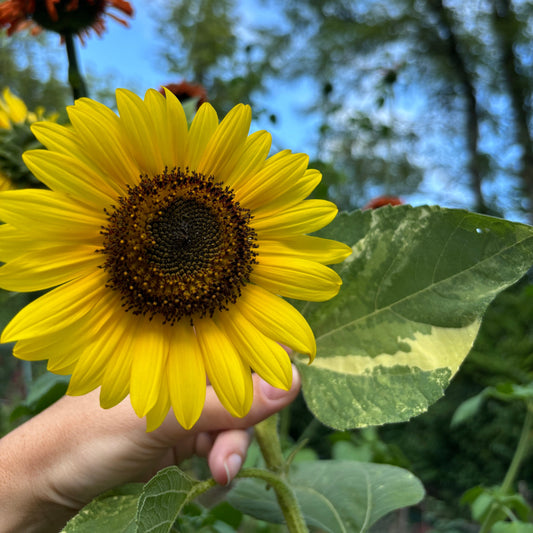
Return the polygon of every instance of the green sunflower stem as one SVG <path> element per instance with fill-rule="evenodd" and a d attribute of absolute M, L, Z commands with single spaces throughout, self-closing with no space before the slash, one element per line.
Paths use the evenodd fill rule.
<path fill-rule="evenodd" d="M 74 40 L 74 34 L 70 33 L 63 34 L 65 41 L 68 59 L 68 80 L 72 90 L 74 100 L 79 98 L 88 96 L 86 85 L 79 69 L 78 62 Z"/>
<path fill-rule="evenodd" d="M 281 445 L 278 432 L 278 424 L 279 416 L 276 414 L 257 424 L 254 428 L 254 433 L 264 459 L 269 470 L 276 472 L 280 472 L 284 467 L 284 459 L 281 448 Z"/>
<path fill-rule="evenodd" d="M 501 495 L 507 495 L 512 493 L 512 489 L 520 468 L 530 449 L 532 440 L 533 422 L 533 401 L 528 401 L 526 404 L 527 409 L 518 444 L 511 462 L 500 488 Z M 493 504 L 486 516 L 481 525 L 480 533 L 489 533 L 492 527 L 494 520 L 494 516 L 497 510 L 497 506 Z"/>
<path fill-rule="evenodd" d="M 290 485 L 286 480 L 287 466 L 282 453 L 278 430 L 278 415 L 274 415 L 256 425 L 254 429 L 255 436 L 266 464 L 268 470 L 258 469 L 244 469 L 238 477 L 256 477 L 264 480 L 274 489 L 278 503 L 281 509 L 290 533 L 309 533 L 297 499 Z"/>

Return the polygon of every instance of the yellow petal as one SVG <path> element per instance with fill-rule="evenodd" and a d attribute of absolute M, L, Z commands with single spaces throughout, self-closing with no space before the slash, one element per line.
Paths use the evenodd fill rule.
<path fill-rule="evenodd" d="M 166 137 L 171 150 L 169 168 L 177 167 L 182 169 L 186 167 L 186 150 L 188 134 L 188 129 L 186 116 L 182 106 L 178 98 L 174 96 L 175 95 L 165 88 L 165 100 L 166 106 L 165 119 L 161 126 L 161 131 Z M 165 158 L 163 163 L 167 164 Z"/>
<path fill-rule="evenodd" d="M 31 248 L 33 250 L 38 249 L 42 249 L 49 245 L 46 241 L 40 240 L 36 240 L 20 230 L 9 224 L 0 224 L 0 261 L 7 262 L 17 258 Z"/>
<path fill-rule="evenodd" d="M 228 163 L 232 160 L 232 156 L 242 151 L 250 127 L 251 117 L 251 108 L 240 103 L 232 109 L 224 118 L 213 134 L 208 143 L 196 170 L 206 176 L 215 176 L 215 181 L 221 179 L 221 175 L 228 174 L 231 169 L 227 169 Z"/>
<path fill-rule="evenodd" d="M 218 117 L 213 107 L 208 103 L 204 103 L 197 112 L 192 122 L 189 132 L 187 147 L 187 165 L 191 171 L 195 171 L 204 153 L 210 139 L 214 133 L 218 125 Z"/>
<path fill-rule="evenodd" d="M 21 228 L 28 232 L 32 229 L 40 235 L 45 235 L 49 240 L 53 235 L 64 241 L 74 239 L 81 242 L 99 235 L 101 225 L 105 223 L 104 213 L 100 214 L 96 211 L 71 200 L 67 195 L 51 191 L 32 189 L 5 191 L 0 194 L 0 219 L 5 222 Z M 28 228 L 28 213 L 31 213 L 32 228 Z"/>
<path fill-rule="evenodd" d="M 120 340 L 117 344 L 114 352 L 106 367 L 102 380 L 100 392 L 100 406 L 105 409 L 113 407 L 122 401 L 129 394 L 132 362 L 132 351 L 131 346 L 135 342 L 136 334 L 144 317 L 135 316 L 130 313 L 125 313 L 118 325 L 120 328 Z"/>
<path fill-rule="evenodd" d="M 91 312 L 59 330 L 50 333 L 21 340 L 16 343 L 13 354 L 20 359 L 33 361 L 45 359 L 49 359 L 47 369 L 52 372 L 62 374 L 71 374 L 87 343 L 97 335 L 103 325 L 114 317 L 120 309 L 120 296 L 113 293 L 106 293 Z"/>
<path fill-rule="evenodd" d="M 12 126 L 11 121 L 9 115 L 5 110 L 1 109 L 0 110 L 0 129 L 4 130 L 8 130 L 12 129 Z"/>
<path fill-rule="evenodd" d="M 164 421 L 170 409 L 170 399 L 168 386 L 166 380 L 163 379 L 161 383 L 161 387 L 159 391 L 159 395 L 153 408 L 146 414 L 146 431 L 149 432 L 158 428 Z"/>
<path fill-rule="evenodd" d="M 127 137 L 132 150 L 132 154 L 141 173 L 145 173 L 151 176 L 159 174 L 164 170 L 164 165 L 162 156 L 156 144 L 155 133 L 156 126 L 153 121 L 148 108 L 141 98 L 129 91 L 124 89 L 117 89 L 116 93 L 117 105 L 119 112 L 124 133 Z M 160 93 L 159 98 L 165 98 Z"/>
<path fill-rule="evenodd" d="M 279 256 L 292 256 L 312 260 L 325 265 L 338 263 L 344 261 L 352 252 L 352 248 L 341 242 L 322 238 L 304 235 L 284 238 L 277 240 L 260 240 L 257 242 L 260 255 Z"/>
<path fill-rule="evenodd" d="M 131 346 L 132 366 L 130 388 L 130 399 L 134 410 L 139 417 L 143 417 L 153 408 L 157 401 L 167 362 L 169 349 L 169 340 L 166 328 L 156 318 L 150 322 L 147 318 L 135 334 L 135 341 Z"/>
<path fill-rule="evenodd" d="M 72 195 L 79 201 L 93 204 L 101 210 L 113 203 L 117 195 L 104 179 L 92 169 L 78 159 L 59 153 L 47 150 L 30 150 L 23 154 L 24 162 L 31 172 L 43 183 L 53 190 Z"/>
<path fill-rule="evenodd" d="M 67 392 L 67 394 L 76 396 L 85 394 L 95 389 L 101 384 L 106 366 L 113 358 L 122 337 L 122 329 L 120 325 L 123 318 L 120 313 L 104 324 L 98 334 L 92 338 L 87 339 L 86 345 L 76 365 L 72 374 Z"/>
<path fill-rule="evenodd" d="M 53 247 L 25 254 L 0 267 L 0 286 L 5 290 L 24 292 L 46 289 L 71 280 L 77 277 L 90 274 L 102 264 L 103 258 L 95 253 L 94 247 L 81 245 L 77 246 L 65 246 Z"/>
<path fill-rule="evenodd" d="M 86 333 L 89 329 L 88 321 L 81 319 L 64 328 L 59 332 L 34 337 L 18 341 L 14 347 L 13 354 L 17 358 L 28 361 L 35 361 L 49 359 L 53 365 L 58 364 L 63 367 L 67 364 L 76 363 L 80 354 L 79 349 L 86 345 Z"/>
<path fill-rule="evenodd" d="M 115 113 L 104 105 L 89 99 L 82 98 L 77 100 L 74 105 L 67 108 L 70 120 L 74 128 L 76 142 L 79 148 L 69 152 L 71 156 L 75 156 L 99 172 L 101 176 L 106 178 L 108 185 L 118 192 L 123 191 L 127 184 L 132 185 L 138 181 L 140 170 L 134 157 L 133 149 L 128 132 L 123 129 L 121 121 Z"/>
<path fill-rule="evenodd" d="M 227 336 L 235 346 L 239 354 L 258 375 L 273 386 L 286 390 L 290 389 L 292 381 L 292 369 L 290 359 L 285 349 L 275 342 L 264 335 L 243 316 L 235 307 L 229 312 L 221 312 L 218 318 Z"/>
<path fill-rule="evenodd" d="M 323 200 L 305 200 L 290 208 L 273 215 L 263 216 L 265 217 L 254 216 L 251 224 L 258 234 L 259 239 L 276 239 L 311 233 L 323 227 L 331 222 L 335 217 L 337 213 L 337 207 L 333 203 Z"/>
<path fill-rule="evenodd" d="M 254 268 L 250 276 L 252 282 L 265 288 L 275 294 L 290 298 L 312 301 L 327 301 L 338 294 L 342 281 L 338 274 L 330 268 L 317 262 L 286 256 L 282 257 L 263 255 L 259 254 L 258 263 Z"/>
<path fill-rule="evenodd" d="M 108 290 L 105 286 L 105 275 L 99 270 L 90 275 L 65 284 L 47 293 L 24 307 L 10 322 L 3 331 L 0 342 L 7 342 L 24 339 L 56 332 L 75 322 L 87 314 L 98 303 Z"/>
<path fill-rule="evenodd" d="M 268 159 L 262 169 L 256 174 L 252 176 L 236 190 L 236 200 L 240 202 L 243 206 L 249 209 L 256 209 L 282 194 L 286 194 L 289 186 L 303 176 L 308 164 L 308 156 L 304 154 L 292 154 L 288 151 L 284 151 Z"/>
<path fill-rule="evenodd" d="M 12 122 L 17 123 L 23 123 L 26 119 L 28 112 L 27 108 L 22 99 L 16 96 L 7 88 L 5 88 L 2 95 L 7 105 Z"/>
<path fill-rule="evenodd" d="M 253 398 L 253 386 L 250 368 L 243 361 L 228 338 L 211 319 L 203 318 L 194 323 L 208 377 L 221 403 L 232 416 L 242 417 L 247 414 L 251 406 Z"/>
<path fill-rule="evenodd" d="M 269 201 L 260 206 L 254 210 L 254 217 L 260 218 L 274 214 L 292 207 L 306 199 L 321 181 L 322 177 L 321 173 L 313 169 L 307 169 L 302 177 L 287 185 L 286 191 L 282 191 L 276 196 L 272 196 Z"/>
<path fill-rule="evenodd" d="M 192 428 L 200 416 L 205 402 L 206 390 L 206 373 L 201 351 L 193 328 L 186 321 L 180 321 L 173 329 L 166 372 L 171 404 L 175 415 L 179 423 L 186 429 Z"/>
<path fill-rule="evenodd" d="M 272 140 L 270 134 L 265 131 L 257 131 L 249 136 L 245 142 L 242 153 L 238 153 L 238 160 L 228 173 L 224 170 L 221 176 L 226 184 L 235 189 L 239 189 L 243 183 L 260 170 L 264 164 L 270 150 Z"/>
<path fill-rule="evenodd" d="M 258 286 L 249 284 L 243 289 L 241 297 L 237 301 L 235 305 L 248 321 L 267 337 L 290 348 L 299 353 L 308 355 L 312 360 L 316 353 L 316 345 L 313 333 L 305 318 L 291 305 L 281 298 Z"/>
<path fill-rule="evenodd" d="M 79 140 L 75 130 L 71 125 L 61 125 L 47 120 L 42 122 L 37 122 L 31 125 L 31 130 L 34 135 L 41 144 L 50 150 L 56 152 L 66 155 L 70 155 L 74 153 L 77 155 L 82 151 L 79 144 Z M 79 155 L 87 155 L 82 153 Z"/>

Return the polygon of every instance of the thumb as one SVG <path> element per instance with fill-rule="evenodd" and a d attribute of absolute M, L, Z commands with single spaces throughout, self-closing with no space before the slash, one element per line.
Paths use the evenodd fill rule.
<path fill-rule="evenodd" d="M 254 386 L 254 393 L 252 405 L 247 415 L 242 418 L 233 417 L 221 404 L 212 388 L 208 387 L 204 410 L 198 422 L 192 429 L 198 431 L 208 431 L 230 429 L 242 429 L 250 427 L 284 408 L 292 402 L 298 394 L 301 383 L 299 374 L 293 364 L 292 371 L 292 387 L 287 391 L 273 387 L 256 375 L 253 376 Z"/>
<path fill-rule="evenodd" d="M 299 374 L 293 364 L 292 370 L 293 372 L 291 388 L 287 391 L 273 387 L 263 380 L 257 375 L 253 374 L 253 401 L 249 413 L 242 418 L 233 417 L 223 406 L 218 399 L 214 390 L 211 386 L 207 387 L 204 409 L 197 423 L 188 431 L 184 430 L 176 421 L 173 413 L 169 413 L 162 426 L 151 434 L 168 445 L 172 445 L 182 438 L 203 432 L 214 432 L 231 429 L 245 429 L 251 427 L 287 406 L 295 399 L 299 392 L 301 383 Z"/>

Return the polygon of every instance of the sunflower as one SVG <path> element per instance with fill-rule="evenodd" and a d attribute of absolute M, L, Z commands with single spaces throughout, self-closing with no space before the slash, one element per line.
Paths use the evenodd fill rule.
<path fill-rule="evenodd" d="M 133 9 L 128 1 L 122 0 L 5 0 L 0 5 L 0 28 L 7 28 L 7 34 L 10 35 L 17 31 L 30 27 L 33 35 L 37 34 L 44 30 L 53 31 L 62 35 L 69 34 L 77 34 L 81 39 L 92 30 L 101 35 L 105 29 L 105 23 L 104 14 L 127 26 L 127 21 L 108 11 L 111 7 L 128 16 L 133 16 Z"/>
<path fill-rule="evenodd" d="M 149 90 L 143 99 L 122 88 L 116 93 L 119 116 L 102 104 L 83 98 L 67 109 L 71 126 L 46 122 L 34 124 L 33 132 L 47 150 L 31 150 L 23 156 L 28 167 L 49 189 L 0 192 L 0 261 L 0 286 L 11 291 L 51 290 L 22 309 L 4 329 L 1 342 L 17 341 L 13 354 L 24 360 L 48 359 L 48 370 L 71 376 L 67 394 L 82 395 L 100 386 L 100 406 L 110 408 L 128 396 L 138 417 L 146 417 L 148 431 L 160 426 L 171 406 L 178 421 L 187 429 L 195 424 L 204 406 L 207 376 L 223 405 L 233 416 L 242 417 L 249 411 L 252 400 L 252 370 L 273 386 L 287 390 L 291 385 L 291 364 L 284 345 L 313 359 L 316 349 L 313 333 L 303 316 L 282 297 L 321 302 L 336 296 L 342 281 L 327 265 L 343 261 L 352 250 L 342 243 L 307 235 L 329 223 L 336 216 L 336 206 L 328 201 L 305 199 L 321 180 L 320 172 L 307 168 L 308 156 L 284 151 L 268 156 L 272 137 L 264 130 L 249 135 L 251 109 L 243 104 L 235 106 L 220 123 L 211 104 L 201 105 L 189 129 L 182 105 L 172 93 Z"/>
<path fill-rule="evenodd" d="M 29 148 L 36 148 L 38 144 L 30 128 L 31 123 L 40 120 L 57 120 L 58 114 L 52 114 L 45 116 L 44 108 L 39 107 L 34 112 L 29 111 L 24 101 L 12 93 L 9 88 L 5 88 L 0 97 L 0 190 L 6 190 L 23 186 L 36 186 L 36 181 L 22 161 L 22 153 Z"/>
<path fill-rule="evenodd" d="M 0 170 L 0 191 L 10 190 L 13 189 L 13 184 L 12 182 L 7 175 Z"/>
<path fill-rule="evenodd" d="M 12 129 L 13 125 L 21 125 L 27 122 L 32 122 L 37 121 L 38 117 L 42 119 L 42 110 L 38 110 L 37 113 L 29 112 L 23 100 L 12 93 L 9 88 L 4 88 L 0 100 L 0 130 L 7 130 Z"/>

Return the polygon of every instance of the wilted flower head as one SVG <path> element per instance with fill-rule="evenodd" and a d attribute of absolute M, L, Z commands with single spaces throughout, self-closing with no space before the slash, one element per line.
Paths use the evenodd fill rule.
<path fill-rule="evenodd" d="M 30 27 L 32 34 L 38 34 L 44 29 L 64 35 L 69 34 L 76 34 L 82 39 L 93 30 L 100 36 L 105 29 L 105 21 L 104 16 L 106 15 L 127 26 L 127 21 L 108 11 L 111 7 L 128 16 L 133 16 L 133 9 L 129 2 L 122 0 L 7 0 L 0 4 L 0 28 L 7 28 L 7 34 L 10 35 L 17 31 Z"/>
<path fill-rule="evenodd" d="M 183 81 L 179 83 L 172 83 L 162 86 L 160 90 L 161 94 L 165 94 L 165 88 L 175 95 L 182 103 L 192 99 L 197 99 L 196 109 L 198 109 L 203 103 L 207 102 L 207 90 L 200 84 L 191 83 L 186 81 Z"/>
<path fill-rule="evenodd" d="M 363 210 L 374 209 L 388 205 L 394 206 L 403 204 L 403 201 L 399 198 L 395 196 L 389 195 L 383 195 L 372 199 L 362 208 Z"/>

